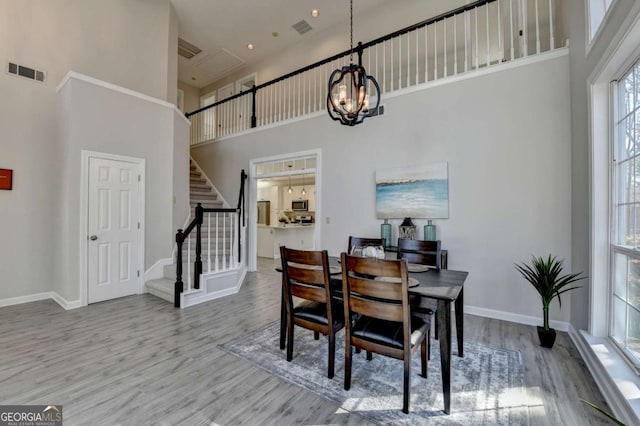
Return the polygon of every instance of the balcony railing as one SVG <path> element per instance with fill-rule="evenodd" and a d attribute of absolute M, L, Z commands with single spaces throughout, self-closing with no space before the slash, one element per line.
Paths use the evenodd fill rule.
<path fill-rule="evenodd" d="M 380 85 L 381 95 L 438 80 L 553 50 L 564 44 L 564 36 L 558 36 L 556 11 L 559 0 L 482 0 L 469 4 L 360 45 L 356 49 L 362 52 L 362 62 L 368 73 L 376 78 Z M 333 70 L 348 64 L 351 51 L 348 50 L 254 87 L 249 91 L 237 94 L 188 114 L 191 124 L 191 145 L 221 138 L 253 128 L 265 126 L 326 110 L 328 78 Z"/>

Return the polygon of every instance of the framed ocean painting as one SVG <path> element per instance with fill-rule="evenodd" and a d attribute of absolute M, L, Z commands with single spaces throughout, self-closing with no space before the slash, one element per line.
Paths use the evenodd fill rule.
<path fill-rule="evenodd" d="M 405 217 L 435 219 L 449 218 L 448 168 L 448 164 L 444 162 L 418 166 L 404 167 L 377 170 L 375 174 L 376 188 L 376 210 L 377 218 L 382 219 L 401 218 Z"/>

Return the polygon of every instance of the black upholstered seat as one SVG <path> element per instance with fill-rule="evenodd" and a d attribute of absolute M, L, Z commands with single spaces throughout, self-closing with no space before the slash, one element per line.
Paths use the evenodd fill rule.
<path fill-rule="evenodd" d="M 293 308 L 293 315 L 298 318 L 324 325 L 328 325 L 327 306 L 326 304 L 312 301 L 304 301 Z M 339 327 L 340 330 L 344 326 L 343 315 L 343 305 L 341 301 L 334 298 L 332 302 L 333 315 L 332 315 L 334 327 Z"/>
<path fill-rule="evenodd" d="M 352 335 L 376 343 L 401 349 L 404 347 L 403 322 L 394 322 L 366 316 L 360 316 L 355 322 L 351 330 Z M 413 347 L 418 339 L 429 330 L 429 323 L 418 317 L 414 316 L 410 317 L 411 327 L 411 331 L 410 335 L 411 345 Z"/>

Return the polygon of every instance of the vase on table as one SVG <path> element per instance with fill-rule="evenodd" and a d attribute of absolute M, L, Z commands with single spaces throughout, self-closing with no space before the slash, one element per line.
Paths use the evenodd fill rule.
<path fill-rule="evenodd" d="M 429 219 L 427 225 L 424 226 L 424 240 L 427 241 L 435 241 L 437 240 L 436 233 L 436 226 L 433 224 L 431 219 Z"/>
<path fill-rule="evenodd" d="M 388 221 L 388 219 L 384 219 L 384 223 L 382 224 L 381 225 L 381 238 L 384 239 L 384 244 L 386 248 L 390 247 L 391 245 L 392 235 L 391 237 L 392 231 L 391 225 Z"/>

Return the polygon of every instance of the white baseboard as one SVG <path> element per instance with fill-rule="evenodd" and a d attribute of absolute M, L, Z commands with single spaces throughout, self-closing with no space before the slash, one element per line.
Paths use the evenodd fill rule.
<path fill-rule="evenodd" d="M 597 338 L 589 335 L 584 331 L 579 331 L 570 326 L 569 334 L 597 385 L 614 415 L 626 424 L 640 424 L 640 403 L 638 403 L 638 386 L 640 379 L 611 345 L 607 338 Z M 633 407 L 628 401 L 633 401 Z"/>
<path fill-rule="evenodd" d="M 530 316 L 501 311 L 478 307 L 468 305 L 464 305 L 464 314 L 471 314 L 496 319 L 534 326 L 542 325 L 542 314 L 540 317 Z M 550 326 L 560 331 L 569 331 L 570 324 L 568 322 L 552 320 L 550 322 Z"/>
<path fill-rule="evenodd" d="M 37 301 L 49 299 L 51 298 L 51 292 L 45 292 L 29 295 L 14 297 L 10 298 L 0 299 L 0 307 L 10 306 L 15 305 Z"/>
<path fill-rule="evenodd" d="M 56 292 L 54 291 L 52 292 L 51 293 L 51 298 L 66 310 L 75 309 L 81 307 L 81 303 L 80 300 L 70 301 L 68 301 Z"/>
<path fill-rule="evenodd" d="M 161 259 L 154 263 L 144 274 L 144 282 L 156 279 L 160 279 L 164 277 L 164 266 L 173 264 L 173 258 L 164 258 L 166 259 Z"/>
<path fill-rule="evenodd" d="M 62 307 L 66 310 L 78 308 L 81 306 L 80 300 L 68 301 L 54 291 L 50 292 L 44 292 L 35 294 L 16 297 L 3 299 L 0 299 L 0 307 L 10 306 L 44 300 L 51 299 L 58 303 Z"/>

